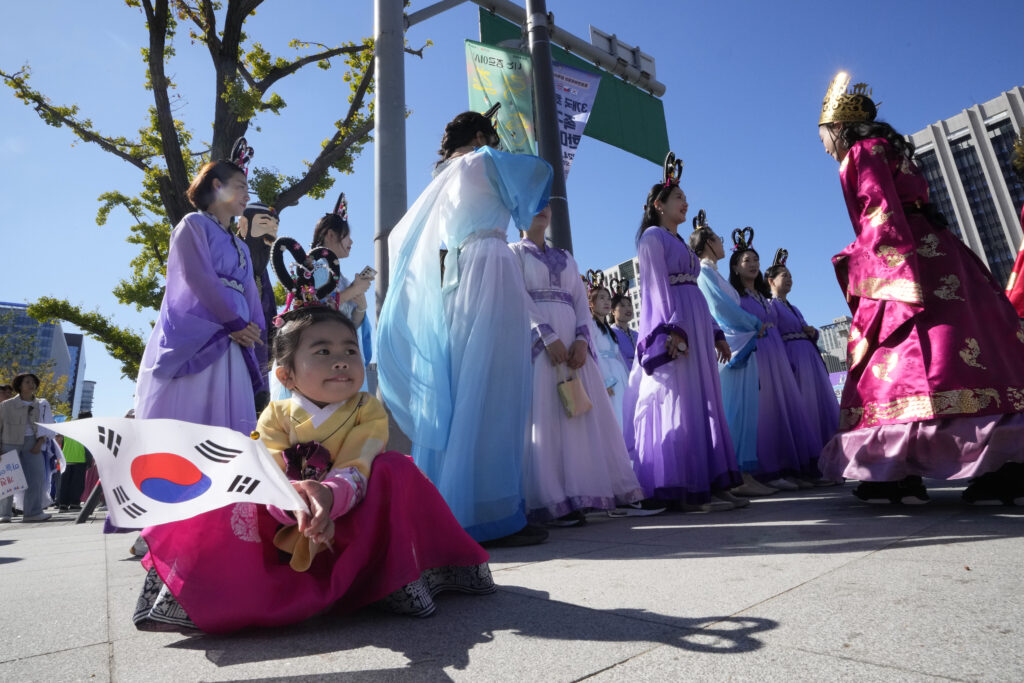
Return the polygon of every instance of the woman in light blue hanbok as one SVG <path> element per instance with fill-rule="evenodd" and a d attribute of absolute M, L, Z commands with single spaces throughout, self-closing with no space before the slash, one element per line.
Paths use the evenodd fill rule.
<path fill-rule="evenodd" d="M 732 491 L 735 495 L 748 496 L 770 495 L 778 490 L 756 481 L 754 474 L 760 469 L 757 452 L 759 379 L 756 353 L 757 339 L 762 329 L 762 323 L 757 317 L 742 308 L 739 295 L 734 288 L 717 270 L 717 262 L 724 257 L 723 240 L 706 223 L 704 210 L 700 210 L 693 223 L 695 229 L 689 240 L 691 249 L 702 260 L 697 284 L 707 301 L 713 318 L 721 329 L 733 353 L 727 363 L 719 363 L 719 368 L 725 417 L 736 451 L 738 463 L 744 483 Z"/>
<path fill-rule="evenodd" d="M 397 424 L 412 441 L 414 460 L 440 491 L 460 523 L 475 540 L 521 545 L 543 541 L 547 532 L 526 525 L 522 485 L 522 462 L 526 423 L 532 396 L 530 307 L 534 306 L 526 291 L 520 264 L 506 244 L 510 217 L 524 231 L 548 201 L 553 170 L 539 157 L 499 152 L 497 134 L 487 117 L 467 111 L 448 124 L 441 146 L 442 157 L 433 180 L 388 236 L 391 281 L 378 323 L 377 349 L 380 390 Z M 437 252 L 441 244 L 447 245 L 443 281 Z"/>
<path fill-rule="evenodd" d="M 610 290 L 606 288 L 600 272 L 596 280 L 591 277 L 592 273 L 588 272 L 589 303 L 592 316 L 589 325 L 593 346 L 604 380 L 605 388 L 611 401 L 615 416 L 621 429 L 623 424 L 624 398 L 629 381 L 629 372 L 622 358 L 618 340 L 606 319 L 611 311 L 611 297 Z"/>

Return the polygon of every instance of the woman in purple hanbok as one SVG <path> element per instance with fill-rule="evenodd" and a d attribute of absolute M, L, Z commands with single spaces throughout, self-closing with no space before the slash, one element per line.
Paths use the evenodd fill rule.
<path fill-rule="evenodd" d="M 628 371 L 633 365 L 638 337 L 637 332 L 629 328 L 629 324 L 635 317 L 634 307 L 628 293 L 628 281 L 612 278 L 611 284 L 613 292 L 611 303 L 612 311 L 610 318 L 611 328 L 615 336 L 624 362 Z"/>
<path fill-rule="evenodd" d="M 734 449 L 725 422 L 716 358 L 729 359 L 729 346 L 713 322 L 706 302 L 696 284 L 701 263 L 678 234 L 678 226 L 686 220 L 687 200 L 678 183 L 682 165 L 671 153 L 666 161 L 665 179 L 650 189 L 637 241 L 642 305 L 634 375 L 640 372 L 638 380 L 631 378 L 627 404 L 635 405 L 633 439 L 626 442 L 633 445 L 634 468 L 646 493 L 653 498 L 680 503 L 684 509 L 699 511 L 733 509 L 735 499 L 728 491 L 741 483 Z"/>
<path fill-rule="evenodd" d="M 757 456 L 760 468 L 755 476 L 772 487 L 784 490 L 813 487 L 813 481 L 821 478 L 816 467 L 820 448 L 816 446 L 804 412 L 797 398 L 798 388 L 778 327 L 777 312 L 769 304 L 770 293 L 761 273 L 758 253 L 752 248 L 753 229 L 733 230 L 734 251 L 730 259 L 730 282 L 739 294 L 741 307 L 758 318 L 764 326 L 763 334 L 758 338 L 756 354 L 759 383 L 757 429 Z"/>
<path fill-rule="evenodd" d="M 785 349 L 797 381 L 798 397 L 804 408 L 808 424 L 814 437 L 814 444 L 819 451 L 832 437 L 838 429 L 839 406 L 826 369 L 816 344 L 819 335 L 818 330 L 807 324 L 799 309 L 787 300 L 792 287 L 792 276 L 786 265 L 788 254 L 787 250 L 779 249 L 772 266 L 765 271 L 765 278 L 772 291 L 771 305 L 777 316 L 779 332 L 785 344 Z"/>
<path fill-rule="evenodd" d="M 966 502 L 977 504 L 1024 504 L 1024 362 L 1024 333 L 1002 287 L 974 254 L 947 228 L 945 220 L 929 201 L 927 180 L 913 162 L 914 146 L 886 123 L 875 121 L 877 108 L 865 83 L 848 90 L 849 77 L 842 72 L 833 79 L 822 106 L 818 132 L 827 153 L 839 162 L 839 176 L 856 239 L 832 260 L 852 313 L 848 357 L 849 373 L 841 400 L 840 431 L 824 448 L 821 467 L 826 475 L 862 480 L 854 495 L 869 502 L 925 503 L 929 499 L 921 478 L 975 479 L 963 494 Z"/>
<path fill-rule="evenodd" d="M 249 250 L 228 228 L 232 218 L 242 214 L 249 199 L 245 172 L 233 162 L 222 160 L 205 164 L 188 189 L 188 198 L 198 210 L 185 216 L 172 232 L 167 261 L 166 290 L 158 318 L 141 361 L 136 397 L 136 418 L 170 418 L 201 424 L 228 427 L 249 434 L 256 426 L 254 392 L 265 387 L 262 372 L 253 350 L 265 325 L 260 297 L 255 285 Z"/>
<path fill-rule="evenodd" d="M 510 245 L 522 268 L 526 288 L 535 305 L 531 310 L 533 387 L 523 461 L 523 489 L 528 519 L 538 522 L 552 522 L 561 527 L 583 523 L 585 509 L 613 510 L 616 506 L 630 504 L 644 497 L 631 465 L 599 365 L 595 359 L 586 290 L 576 263 L 570 253 L 544 243 L 544 233 L 551 216 L 547 207 L 535 217 L 523 241 Z M 593 406 L 589 412 L 568 418 L 560 402 L 556 385 L 573 374 L 580 378 Z"/>

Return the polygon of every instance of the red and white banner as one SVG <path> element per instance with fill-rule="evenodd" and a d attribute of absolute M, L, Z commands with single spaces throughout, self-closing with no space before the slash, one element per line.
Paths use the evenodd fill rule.
<path fill-rule="evenodd" d="M 80 441 L 95 458 L 112 524 L 126 528 L 140 528 L 186 519 L 230 504 L 244 502 L 274 505 L 287 511 L 308 509 L 262 443 L 231 429 L 164 419 L 92 418 L 45 425 L 49 429 Z"/>

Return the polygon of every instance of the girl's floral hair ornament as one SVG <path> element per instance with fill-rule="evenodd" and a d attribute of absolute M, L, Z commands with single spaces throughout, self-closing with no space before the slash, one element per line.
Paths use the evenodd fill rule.
<path fill-rule="evenodd" d="M 627 279 L 617 276 L 609 277 L 606 282 L 608 288 L 613 295 L 625 296 L 629 288 L 629 282 Z"/>
<path fill-rule="evenodd" d="M 700 209 L 697 214 L 692 221 L 693 228 L 695 231 L 699 229 L 705 228 L 710 229 L 709 225 L 706 218 L 706 213 L 704 209 Z"/>
<path fill-rule="evenodd" d="M 248 175 L 248 166 L 254 154 L 254 149 L 248 145 L 245 137 L 239 137 L 235 142 L 232 148 L 229 161 L 239 167 L 247 177 Z"/>
<path fill-rule="evenodd" d="M 788 259 L 788 250 L 780 248 L 776 253 L 771 267 L 786 267 L 786 263 Z"/>
<path fill-rule="evenodd" d="M 741 252 L 753 249 L 754 231 L 752 227 L 748 226 L 742 229 L 735 229 L 732 233 L 732 240 L 734 245 L 733 250 Z"/>
<path fill-rule="evenodd" d="M 301 245 L 294 239 L 287 237 L 281 237 L 272 246 L 272 262 L 275 273 L 287 292 L 284 311 L 274 319 L 274 325 L 279 327 L 287 320 L 286 315 L 291 311 L 310 306 L 327 306 L 325 301 L 336 288 L 340 277 L 340 265 L 337 257 L 331 250 L 324 247 L 316 247 L 307 254 Z M 315 262 L 321 258 L 326 264 L 328 273 L 327 282 L 316 288 L 314 278 Z M 285 263 L 284 258 L 286 253 L 290 253 L 295 262 L 291 272 Z"/>
<path fill-rule="evenodd" d="M 671 187 L 679 185 L 684 165 L 683 161 L 677 158 L 674 152 L 669 151 L 665 159 L 663 167 L 664 175 L 663 181 L 665 187 Z"/>
<path fill-rule="evenodd" d="M 346 197 L 344 192 L 340 193 L 333 210 L 333 213 L 341 217 L 347 224 L 348 220 L 348 210 Z"/>
<path fill-rule="evenodd" d="M 602 289 L 608 290 L 608 281 L 603 272 L 591 269 L 588 269 L 585 275 L 581 276 L 581 277 L 587 286 L 588 294 L 593 293 L 595 290 Z"/>

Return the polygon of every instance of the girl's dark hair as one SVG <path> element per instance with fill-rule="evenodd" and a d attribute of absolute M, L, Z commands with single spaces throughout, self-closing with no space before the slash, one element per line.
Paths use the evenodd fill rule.
<path fill-rule="evenodd" d="M 205 210 L 212 204 L 214 197 L 213 183 L 214 179 L 220 180 L 225 185 L 236 173 L 244 176 L 244 172 L 234 163 L 224 160 L 220 160 L 206 163 L 192 181 L 186 192 L 186 197 L 197 210 Z"/>
<path fill-rule="evenodd" d="M 732 253 L 729 263 L 729 281 L 741 296 L 747 296 L 746 289 L 739 275 L 735 272 L 735 268 L 744 253 L 752 252 L 759 257 L 758 251 L 751 249 L 746 249 L 744 250 L 737 250 Z M 759 270 L 754 282 L 754 290 L 767 298 L 771 298 L 771 291 Z"/>
<path fill-rule="evenodd" d="M 893 148 L 896 153 L 912 161 L 915 150 L 915 144 L 901 135 L 889 124 L 881 121 L 870 121 L 866 122 L 846 123 L 838 132 L 838 137 L 848 149 L 855 143 L 864 139 L 879 138 L 885 139 Z M 867 99 L 864 106 L 872 110 L 875 106 Z"/>
<path fill-rule="evenodd" d="M 610 325 L 602 318 L 595 313 L 594 313 L 592 308 L 592 316 L 594 320 L 601 332 L 615 338 Z M 588 299 L 592 307 L 594 299 L 598 293 L 603 291 L 611 296 L 611 291 L 604 287 L 595 287 L 588 292 Z"/>
<path fill-rule="evenodd" d="M 787 270 L 787 267 L 784 265 L 773 265 L 768 268 L 764 273 L 765 280 L 771 280 L 778 276 L 783 270 Z"/>
<path fill-rule="evenodd" d="M 689 245 L 691 249 L 699 259 L 709 241 L 716 236 L 714 232 L 709 226 L 702 226 L 693 231 L 689 239 Z"/>
<path fill-rule="evenodd" d="M 22 384 L 26 378 L 32 378 L 35 382 L 38 390 L 41 383 L 37 375 L 33 373 L 20 373 L 13 378 L 12 383 L 14 391 L 20 393 Z"/>
<path fill-rule="evenodd" d="M 273 342 L 273 357 L 279 366 L 290 370 L 294 368 L 294 357 L 300 342 L 303 331 L 315 324 L 323 322 L 336 322 L 342 324 L 352 332 L 354 338 L 358 339 L 356 328 L 348 317 L 336 310 L 325 306 L 309 306 L 292 310 L 282 315 L 283 325 L 277 329 Z"/>
<path fill-rule="evenodd" d="M 350 234 L 350 229 L 346 220 L 336 213 L 328 213 L 321 218 L 317 223 L 314 230 L 311 248 L 324 245 L 324 241 L 328 233 L 334 233 L 338 239 L 342 239 Z"/>
<path fill-rule="evenodd" d="M 673 183 L 666 185 L 665 182 L 659 182 L 653 186 L 648 194 L 644 207 L 644 211 L 636 237 L 636 242 L 639 243 L 640 239 L 647 228 L 660 225 L 660 216 L 654 204 L 655 201 L 659 201 L 664 202 L 669 196 L 672 190 L 679 185 Z"/>
<path fill-rule="evenodd" d="M 456 149 L 473 143 L 478 132 L 482 132 L 490 139 L 497 136 L 497 132 L 489 119 L 478 112 L 466 111 L 458 115 L 446 125 L 439 151 L 441 158 L 436 165 L 439 165 L 450 158 Z"/>

